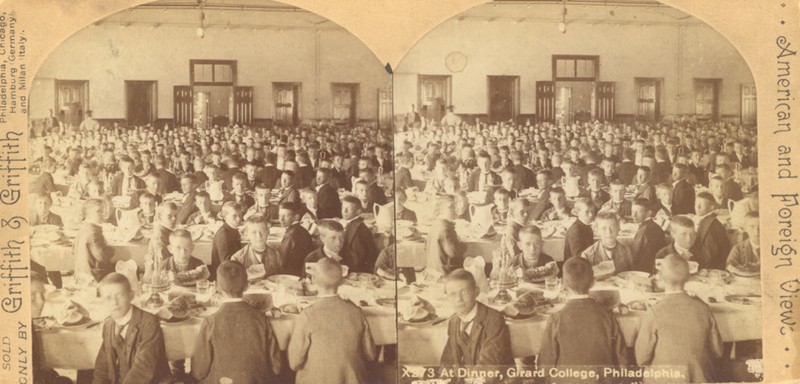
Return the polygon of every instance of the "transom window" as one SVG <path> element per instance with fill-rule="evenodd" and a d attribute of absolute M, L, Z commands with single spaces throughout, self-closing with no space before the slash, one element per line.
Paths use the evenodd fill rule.
<path fill-rule="evenodd" d="M 554 81 L 596 81 L 598 77 L 599 67 L 599 56 L 569 55 L 555 55 L 552 57 L 553 65 L 553 75 Z"/>
<path fill-rule="evenodd" d="M 190 60 L 190 65 L 191 81 L 192 85 L 235 85 L 236 79 L 236 74 L 237 62 L 230 60 Z"/>

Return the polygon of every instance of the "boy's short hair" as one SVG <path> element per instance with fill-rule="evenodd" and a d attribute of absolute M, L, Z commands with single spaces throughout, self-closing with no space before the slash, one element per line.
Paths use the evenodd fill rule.
<path fill-rule="evenodd" d="M 542 233 L 540 228 L 538 226 L 532 225 L 526 225 L 520 229 L 518 234 L 518 238 L 520 238 L 522 234 L 533 235 L 537 236 L 542 237 Z"/>
<path fill-rule="evenodd" d="M 690 274 L 690 269 L 688 260 L 674 253 L 666 256 L 662 261 L 660 270 L 662 279 L 666 284 L 683 285 L 688 281 Z"/>
<path fill-rule="evenodd" d="M 711 204 L 716 205 L 716 201 L 712 194 L 710 192 L 704 191 L 699 193 L 696 196 L 697 199 L 702 199 L 706 200 L 711 203 Z"/>
<path fill-rule="evenodd" d="M 499 195 L 505 197 L 509 197 L 510 195 L 509 191 L 504 188 L 501 187 L 501 188 L 494 189 L 493 196 L 497 196 Z"/>
<path fill-rule="evenodd" d="M 556 187 L 551 189 L 550 194 L 556 194 L 565 196 L 566 194 L 565 190 L 563 188 L 559 187 Z"/>
<path fill-rule="evenodd" d="M 445 277 L 445 284 L 454 281 L 463 281 L 468 282 L 471 288 L 477 288 L 477 284 L 474 276 L 468 271 L 462 268 L 461 269 L 457 269 L 453 271 Z"/>
<path fill-rule="evenodd" d="M 98 210 L 102 210 L 104 206 L 105 202 L 101 199 L 96 198 L 94 199 L 90 199 L 85 201 L 83 205 L 83 211 L 84 215 L 89 212 L 96 209 Z"/>
<path fill-rule="evenodd" d="M 320 232 L 338 232 L 340 233 L 344 231 L 344 228 L 341 223 L 336 220 L 330 219 L 322 219 L 317 222 L 317 226 Z"/>
<path fill-rule="evenodd" d="M 341 284 L 343 277 L 343 269 L 340 263 L 333 259 L 325 257 L 316 262 L 314 268 L 314 283 L 324 289 L 334 289 Z"/>
<path fill-rule="evenodd" d="M 639 206 L 644 208 L 648 210 L 648 211 L 652 210 L 653 206 L 653 205 L 649 200 L 642 198 L 635 198 L 632 202 L 632 206 Z"/>
<path fill-rule="evenodd" d="M 269 224 L 264 215 L 256 214 L 255 215 L 249 216 L 245 221 L 245 225 L 264 225 L 268 227 L 269 229 Z"/>
<path fill-rule="evenodd" d="M 247 184 L 247 177 L 245 174 L 238 172 L 232 176 L 232 180 L 234 180 L 242 182 L 245 184 Z"/>
<path fill-rule="evenodd" d="M 588 293 L 594 282 L 594 277 L 592 265 L 588 260 L 580 257 L 571 257 L 563 264 L 563 278 L 565 286 L 571 290 L 579 294 L 584 294 Z"/>
<path fill-rule="evenodd" d="M 619 224 L 619 218 L 616 212 L 610 211 L 601 211 L 596 214 L 595 221 L 597 222 L 605 220 L 608 221 L 612 221 L 617 224 Z"/>
<path fill-rule="evenodd" d="M 283 174 L 289 175 L 288 176 L 293 178 L 295 175 L 296 174 L 292 171 L 290 170 L 286 170 L 282 171 L 282 173 Z"/>
<path fill-rule="evenodd" d="M 282 210 L 286 210 L 292 213 L 292 214 L 299 215 L 301 210 L 300 206 L 296 203 L 292 202 L 284 202 L 280 204 L 279 209 Z"/>
<path fill-rule="evenodd" d="M 689 229 L 695 229 L 694 222 L 690 218 L 684 215 L 675 215 L 670 220 L 670 229 L 674 229 L 679 227 Z"/>
<path fill-rule="evenodd" d="M 242 212 L 242 208 L 241 205 L 233 201 L 228 201 L 223 204 L 221 208 L 221 213 L 223 217 L 230 214 L 238 214 Z"/>
<path fill-rule="evenodd" d="M 520 208 L 527 209 L 532 205 L 528 199 L 522 197 L 518 197 L 511 201 L 510 205 L 508 206 L 512 209 Z"/>
<path fill-rule="evenodd" d="M 131 292 L 132 290 L 131 284 L 127 277 L 121 274 L 116 272 L 112 272 L 105 276 L 98 284 L 98 290 L 106 286 L 114 284 L 121 285 L 125 288 L 127 292 Z"/>
<path fill-rule="evenodd" d="M 155 195 L 152 195 L 154 194 L 147 192 L 143 192 L 145 193 L 140 194 L 138 199 L 140 202 L 146 200 L 155 200 Z"/>
<path fill-rule="evenodd" d="M 38 201 L 43 200 L 52 204 L 52 198 L 49 194 L 45 193 L 38 193 L 34 195 L 36 196 L 35 197 L 34 201 Z"/>
<path fill-rule="evenodd" d="M 217 287 L 232 297 L 242 297 L 243 293 L 247 289 L 248 280 L 245 267 L 237 261 L 233 260 L 228 260 L 221 263 L 217 269 L 216 279 L 217 283 Z"/>
<path fill-rule="evenodd" d="M 196 182 L 196 178 L 194 174 L 190 173 L 186 173 L 180 178 L 182 179 L 186 179 L 190 180 L 194 185 Z"/>
<path fill-rule="evenodd" d="M 616 186 L 620 186 L 624 188 L 625 187 L 625 183 L 620 179 L 618 178 L 616 178 L 610 182 L 610 188 Z"/>
<path fill-rule="evenodd" d="M 270 190 L 273 188 L 269 186 L 265 183 L 263 182 L 261 183 L 260 183 L 255 186 L 255 190 Z"/>
<path fill-rule="evenodd" d="M 191 234 L 188 230 L 180 228 L 182 229 L 177 229 L 171 232 L 169 236 L 169 239 L 170 243 L 175 239 L 179 239 L 179 238 L 188 240 L 191 244 L 193 240 Z"/>
<path fill-rule="evenodd" d="M 598 168 L 593 168 L 588 172 L 587 176 L 587 180 L 589 176 L 593 176 L 598 178 L 601 179 L 603 178 L 604 174 L 602 170 Z"/>
<path fill-rule="evenodd" d="M 594 210 L 594 205 L 590 198 L 580 197 L 582 198 L 576 198 L 573 204 L 573 210 L 577 211 L 578 207 L 584 207 L 590 210 Z"/>
<path fill-rule="evenodd" d="M 345 203 L 349 203 L 355 205 L 355 206 L 360 208 L 362 207 L 361 202 L 357 197 L 350 195 L 346 195 L 348 196 L 344 196 L 341 200 L 343 204 Z"/>
<path fill-rule="evenodd" d="M 178 209 L 177 205 L 173 202 L 161 202 L 156 208 L 156 214 L 158 215 L 162 214 L 166 212 L 170 212 L 177 211 Z"/>

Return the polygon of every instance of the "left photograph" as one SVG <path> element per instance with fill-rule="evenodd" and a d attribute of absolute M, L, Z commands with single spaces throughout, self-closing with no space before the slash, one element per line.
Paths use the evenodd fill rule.
<path fill-rule="evenodd" d="M 172 0 L 153 2 L 118 12 L 83 28 L 56 47 L 39 68 L 31 84 L 29 116 L 30 227 L 34 338 L 34 380 L 40 383 L 395 383 L 397 351 L 392 144 L 392 79 L 370 49 L 348 31 L 328 19 L 296 7 L 266 0 Z"/>

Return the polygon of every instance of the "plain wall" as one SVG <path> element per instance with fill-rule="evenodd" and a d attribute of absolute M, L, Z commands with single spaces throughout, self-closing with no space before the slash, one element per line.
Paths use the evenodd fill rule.
<path fill-rule="evenodd" d="M 359 83 L 358 118 L 365 120 L 376 120 L 378 115 L 377 96 L 379 88 L 387 88 L 389 76 L 372 52 L 350 33 L 340 28 L 314 29 L 209 29 L 203 39 L 197 38 L 194 28 L 170 26 L 152 27 L 142 25 L 104 24 L 85 28 L 66 40 L 50 54 L 36 74 L 32 85 L 30 101 L 30 119 L 44 118 L 55 104 L 55 80 L 89 80 L 90 107 L 98 119 L 125 119 L 124 80 L 152 80 L 158 83 L 158 119 L 173 118 L 173 86 L 190 85 L 189 59 L 237 60 L 238 73 L 237 86 L 254 86 L 254 119 L 270 119 L 274 117 L 273 82 L 301 82 L 300 118 L 332 118 L 331 82 Z"/>
<path fill-rule="evenodd" d="M 707 25 L 695 21 L 690 23 L 664 22 L 663 16 L 653 17 L 654 22 L 648 24 L 646 12 L 657 12 L 646 8 L 627 11 L 630 17 L 640 11 L 637 24 L 604 22 L 613 7 L 593 6 L 579 10 L 584 20 L 568 20 L 566 35 L 558 31 L 558 20 L 524 19 L 527 15 L 521 14 L 519 19 L 479 17 L 478 7 L 462 20 L 450 19 L 420 39 L 398 66 L 395 75 L 395 113 L 408 113 L 411 104 L 418 104 L 418 75 L 451 75 L 452 103 L 459 114 L 487 114 L 487 75 L 508 75 L 520 77 L 520 114 L 535 114 L 535 82 L 552 80 L 552 55 L 599 55 L 599 81 L 616 82 L 616 114 L 636 114 L 634 79 L 638 77 L 663 78 L 661 116 L 694 115 L 694 78 L 722 78 L 720 94 L 720 115 L 740 115 L 740 85 L 754 83 L 751 72 L 740 54 L 724 37 Z M 458 51 L 463 53 L 468 60 L 463 72 L 453 73 L 445 66 L 446 55 Z M 546 15 L 559 14 L 560 8 L 535 6 L 553 10 Z M 495 12 L 503 5 L 488 9 Z"/>

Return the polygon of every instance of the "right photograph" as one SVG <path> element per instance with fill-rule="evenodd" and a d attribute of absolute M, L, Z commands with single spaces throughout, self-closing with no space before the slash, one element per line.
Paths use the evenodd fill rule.
<path fill-rule="evenodd" d="M 735 46 L 705 21 L 654 0 L 492 1 L 466 11 L 433 28 L 412 47 L 394 71 L 396 266 L 402 275 L 398 284 L 398 353 L 400 381 L 479 382 L 647 383 L 761 382 L 762 348 L 756 89 L 751 70 Z"/>

